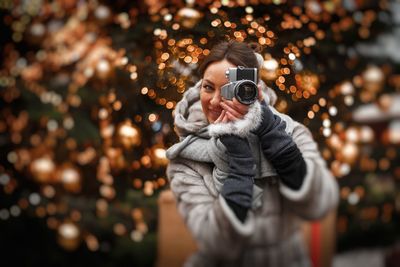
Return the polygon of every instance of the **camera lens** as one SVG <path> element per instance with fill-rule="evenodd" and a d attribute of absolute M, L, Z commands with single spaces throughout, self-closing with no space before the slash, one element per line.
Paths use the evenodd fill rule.
<path fill-rule="evenodd" d="M 237 98 L 241 103 L 246 104 L 250 104 L 254 102 L 255 102 L 256 99 L 258 94 L 258 90 L 256 84 L 251 81 L 245 81 L 239 84 L 238 85 L 236 93 Z"/>

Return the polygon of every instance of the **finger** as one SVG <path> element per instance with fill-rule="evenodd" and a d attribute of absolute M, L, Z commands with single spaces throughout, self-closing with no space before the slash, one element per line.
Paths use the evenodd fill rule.
<path fill-rule="evenodd" d="M 226 115 L 230 121 L 235 121 L 241 119 L 241 117 L 239 117 L 239 118 L 235 116 L 228 111 L 227 110 Z"/>
<path fill-rule="evenodd" d="M 248 107 L 249 109 L 248 105 L 243 104 L 236 99 L 238 98 L 233 98 L 233 100 L 229 102 L 230 106 L 234 108 L 236 110 L 244 115 L 248 112 Z"/>
<path fill-rule="evenodd" d="M 241 113 L 236 110 L 231 106 L 234 104 L 227 105 L 229 104 L 224 103 L 220 103 L 221 107 L 226 111 L 228 112 L 228 111 L 233 115 L 236 117 L 241 117 L 245 115 Z"/>
<path fill-rule="evenodd" d="M 220 115 L 217 119 L 217 120 L 214 121 L 214 123 L 218 123 L 222 122 L 223 119 L 225 115 L 225 110 L 222 110 L 221 114 Z"/>
<path fill-rule="evenodd" d="M 226 113 L 225 114 L 225 115 L 222 120 L 223 123 L 225 123 L 229 122 L 229 119 Z"/>
<path fill-rule="evenodd" d="M 235 98 L 233 98 L 233 101 L 231 103 L 234 108 L 243 115 L 244 115 L 248 112 L 249 106 L 241 103 Z"/>
<path fill-rule="evenodd" d="M 258 97 L 259 101 L 263 101 L 264 100 L 264 96 L 262 92 L 262 89 L 260 84 L 258 84 Z"/>

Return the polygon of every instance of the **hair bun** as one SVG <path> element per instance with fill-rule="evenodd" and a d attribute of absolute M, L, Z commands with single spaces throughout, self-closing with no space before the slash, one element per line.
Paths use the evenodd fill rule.
<path fill-rule="evenodd" d="M 248 44 L 249 48 L 251 48 L 254 52 L 259 53 L 261 53 L 262 49 L 262 47 L 256 42 L 252 42 Z"/>

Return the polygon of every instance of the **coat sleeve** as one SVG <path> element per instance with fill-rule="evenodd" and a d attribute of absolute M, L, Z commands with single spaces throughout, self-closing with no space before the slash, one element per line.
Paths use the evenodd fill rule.
<path fill-rule="evenodd" d="M 299 190 L 294 190 L 280 183 L 280 191 L 287 205 L 294 213 L 303 218 L 309 220 L 319 219 L 325 216 L 330 211 L 336 207 L 338 203 L 338 186 L 336 180 L 328 169 L 325 161 L 320 155 L 317 144 L 313 139 L 311 132 L 303 125 L 297 122 L 293 122 L 293 128 L 292 137 L 301 152 L 306 164 L 307 171 L 302 185 Z"/>
<path fill-rule="evenodd" d="M 177 199 L 178 204 L 178 209 L 190 231 L 196 240 L 200 250 L 205 252 L 209 255 L 213 255 L 217 258 L 222 258 L 232 260 L 238 257 L 242 247 L 254 231 L 254 216 L 251 211 L 243 223 L 238 219 L 228 205 L 224 198 L 215 191 L 212 187 L 211 172 L 203 169 L 210 168 L 207 164 L 197 163 L 183 159 L 174 159 L 170 161 L 167 170 L 167 175 L 170 181 L 170 185 L 173 192 Z"/>

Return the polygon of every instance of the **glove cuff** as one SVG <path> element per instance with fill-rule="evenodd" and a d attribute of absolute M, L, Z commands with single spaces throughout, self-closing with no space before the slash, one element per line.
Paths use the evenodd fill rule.
<path fill-rule="evenodd" d="M 271 130 L 276 122 L 277 119 L 280 123 L 281 119 L 278 116 L 274 114 L 270 108 L 264 103 L 261 106 L 262 120 L 259 126 L 253 131 L 255 134 L 260 136 L 261 135 Z"/>

